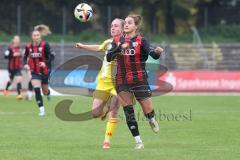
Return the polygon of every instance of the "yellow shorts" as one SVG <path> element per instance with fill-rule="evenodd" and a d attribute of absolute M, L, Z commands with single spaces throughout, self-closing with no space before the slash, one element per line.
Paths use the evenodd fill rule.
<path fill-rule="evenodd" d="M 117 93 L 115 89 L 115 83 L 113 81 L 109 80 L 109 81 L 102 79 L 98 79 L 98 81 L 96 89 L 93 94 L 93 97 L 99 99 L 103 100 L 104 101 L 108 101 L 110 97 L 118 95 L 117 94 Z"/>

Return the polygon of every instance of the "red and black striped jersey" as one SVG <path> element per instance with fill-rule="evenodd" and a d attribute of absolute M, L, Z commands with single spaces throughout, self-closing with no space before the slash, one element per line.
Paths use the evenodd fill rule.
<path fill-rule="evenodd" d="M 159 59 L 160 55 L 155 53 L 154 48 L 155 47 L 151 47 L 148 41 L 140 35 L 138 35 L 134 37 L 130 39 L 129 39 L 124 36 L 118 37 L 113 40 L 112 44 L 112 48 L 107 55 L 108 62 L 109 61 L 113 60 L 116 56 L 117 62 L 117 66 L 116 83 L 119 84 L 132 84 L 145 81 L 147 80 L 147 73 L 145 68 L 146 64 L 146 60 L 147 60 L 149 55 L 153 57 L 155 59 Z M 121 45 L 125 43 L 128 43 L 129 46 L 128 49 L 121 49 Z"/>
<path fill-rule="evenodd" d="M 5 51 L 5 58 L 9 60 L 8 65 L 8 70 L 12 70 L 21 69 L 22 67 L 22 54 L 23 50 L 21 45 L 15 46 L 12 44 L 10 44 L 8 50 Z"/>
<path fill-rule="evenodd" d="M 51 52 L 50 47 L 48 43 L 44 41 L 42 41 L 37 45 L 36 45 L 32 43 L 27 44 L 26 47 L 24 57 L 24 64 L 28 64 L 32 73 L 38 74 L 41 75 L 48 75 L 49 73 L 50 66 L 49 66 L 51 59 Z M 41 64 L 42 62 L 46 64 L 45 65 L 44 68 Z"/>

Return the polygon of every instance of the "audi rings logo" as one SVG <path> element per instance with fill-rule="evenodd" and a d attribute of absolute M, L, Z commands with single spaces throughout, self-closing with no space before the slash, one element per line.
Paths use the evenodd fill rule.
<path fill-rule="evenodd" d="M 122 55 L 131 55 L 129 56 L 135 55 L 135 50 L 133 49 L 125 49 L 127 50 L 123 50 L 121 51 Z"/>

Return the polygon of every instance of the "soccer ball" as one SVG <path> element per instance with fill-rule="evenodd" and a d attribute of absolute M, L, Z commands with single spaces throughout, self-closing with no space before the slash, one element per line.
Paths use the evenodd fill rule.
<path fill-rule="evenodd" d="M 82 3 L 80 4 L 75 7 L 74 14 L 75 18 L 76 18 L 82 22 L 85 22 L 90 20 L 93 14 L 93 11 L 91 6 L 85 3 Z"/>

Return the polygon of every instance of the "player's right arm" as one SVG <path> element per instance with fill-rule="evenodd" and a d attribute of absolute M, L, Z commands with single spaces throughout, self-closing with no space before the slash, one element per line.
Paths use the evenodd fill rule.
<path fill-rule="evenodd" d="M 76 43 L 75 46 L 77 48 L 86 49 L 87 50 L 99 52 L 100 51 L 106 51 L 107 50 L 107 46 L 110 42 L 111 43 L 112 40 L 110 39 L 105 40 L 101 45 L 95 45 L 97 44 L 93 45 L 88 45 L 80 43 Z"/>
<path fill-rule="evenodd" d="M 99 49 L 100 45 L 89 45 L 80 43 L 76 43 L 75 46 L 76 48 L 89 50 L 92 51 L 101 51 Z"/>

